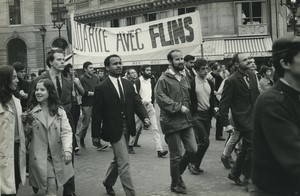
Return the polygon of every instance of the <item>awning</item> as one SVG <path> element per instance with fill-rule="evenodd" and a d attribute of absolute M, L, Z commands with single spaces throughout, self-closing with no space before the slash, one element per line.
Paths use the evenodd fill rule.
<path fill-rule="evenodd" d="M 135 55 L 121 56 L 123 64 L 123 66 L 130 66 L 149 65 L 164 65 L 168 64 L 167 57 L 167 55 L 170 50 L 160 50 L 160 51 L 138 55 Z M 70 63 L 73 64 L 74 69 L 82 69 L 83 63 L 87 61 L 88 61 L 92 62 L 95 68 L 105 67 L 104 66 L 104 59 L 107 57 L 99 56 L 83 56 L 75 54 L 74 53 L 73 59 L 74 57 L 74 64 L 72 58 L 72 54 L 67 56 L 66 57 L 66 63 Z M 183 56 L 190 54 L 197 49 L 199 50 L 200 46 L 200 44 L 192 46 L 179 48 L 175 48 L 173 49 L 178 49 L 182 51 Z"/>
<path fill-rule="evenodd" d="M 232 58 L 234 54 L 238 52 L 241 53 L 246 53 L 253 57 L 268 57 L 272 56 L 271 49 L 272 51 L 272 39 L 269 37 L 265 38 L 257 38 L 231 39 L 225 40 L 225 47 L 224 58 Z"/>
<path fill-rule="evenodd" d="M 223 60 L 224 56 L 224 40 L 212 40 L 208 41 L 204 41 L 203 44 L 203 57 L 207 60 L 212 61 L 219 60 Z M 198 58 L 202 57 L 201 51 L 201 47 L 199 47 L 190 54 Z"/>

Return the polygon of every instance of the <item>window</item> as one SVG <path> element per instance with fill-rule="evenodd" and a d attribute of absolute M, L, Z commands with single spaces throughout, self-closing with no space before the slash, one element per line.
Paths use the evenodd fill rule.
<path fill-rule="evenodd" d="M 267 15 L 266 2 L 264 1 L 257 1 L 253 2 L 248 2 L 236 3 L 236 13 L 238 21 L 238 25 L 245 25 L 266 24 L 267 22 Z"/>
<path fill-rule="evenodd" d="M 136 23 L 136 17 L 134 16 L 130 16 L 132 17 L 127 17 L 126 20 L 126 26 L 135 25 Z"/>
<path fill-rule="evenodd" d="M 197 7 L 190 7 L 188 8 L 179 8 L 178 11 L 178 15 L 180 15 L 188 13 L 195 12 L 196 8 Z"/>
<path fill-rule="evenodd" d="M 9 15 L 10 25 L 22 24 L 21 23 L 21 15 L 20 4 L 20 0 L 9 0 Z"/>
<path fill-rule="evenodd" d="M 119 27 L 119 19 L 114 19 L 112 20 L 111 21 L 111 27 Z"/>
<path fill-rule="evenodd" d="M 157 20 L 157 13 L 148 13 L 150 14 L 146 14 L 144 15 L 145 19 L 145 22 L 148 22 Z"/>
<path fill-rule="evenodd" d="M 88 23 L 89 26 L 95 27 L 95 23 Z"/>
<path fill-rule="evenodd" d="M 64 7 L 64 0 L 52 0 L 52 12 L 54 12 L 54 13 L 58 11 L 60 8 Z"/>

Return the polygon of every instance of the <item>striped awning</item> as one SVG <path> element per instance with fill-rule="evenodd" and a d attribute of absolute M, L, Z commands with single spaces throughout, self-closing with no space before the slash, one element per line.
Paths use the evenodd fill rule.
<path fill-rule="evenodd" d="M 233 55 L 238 52 L 241 53 L 246 53 L 253 57 L 268 57 L 272 56 L 271 49 L 272 51 L 272 39 L 269 37 L 265 38 L 261 38 L 235 39 L 231 39 L 225 40 L 225 45 L 224 58 L 232 58 Z"/>
<path fill-rule="evenodd" d="M 223 60 L 224 56 L 224 40 L 212 40 L 208 41 L 204 41 L 203 44 L 203 57 L 207 60 L 212 61 L 219 60 Z M 191 53 L 191 55 L 196 56 L 194 57 L 198 58 L 202 57 L 201 46 Z"/>

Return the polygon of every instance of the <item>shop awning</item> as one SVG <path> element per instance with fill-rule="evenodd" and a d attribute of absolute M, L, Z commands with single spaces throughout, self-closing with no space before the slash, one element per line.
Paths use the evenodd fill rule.
<path fill-rule="evenodd" d="M 168 64 L 167 57 L 167 55 L 170 50 L 160 50 L 160 51 L 138 55 L 135 55 L 121 56 L 123 64 L 123 66 L 130 66 L 149 65 L 163 65 Z M 73 64 L 74 68 L 77 69 L 82 69 L 83 63 L 87 61 L 88 61 L 92 62 L 95 68 L 105 67 L 104 66 L 104 59 L 107 57 L 99 56 L 85 56 L 74 54 L 74 55 L 70 55 L 66 56 L 66 64 L 69 63 Z M 183 55 L 191 54 L 194 51 L 200 48 L 200 45 L 196 45 L 192 46 L 179 48 L 173 48 L 181 50 Z M 73 56 L 74 60 L 73 61 L 72 57 Z"/>
<path fill-rule="evenodd" d="M 224 40 L 212 40 L 208 41 L 204 41 L 203 44 L 203 56 L 206 60 L 211 61 L 219 60 L 223 60 L 224 56 Z M 196 56 L 194 57 L 198 58 L 202 57 L 201 49 L 200 45 L 199 48 L 198 48 L 191 53 L 191 55 Z"/>
<path fill-rule="evenodd" d="M 272 51 L 272 40 L 269 36 L 265 38 L 253 38 L 235 39 L 231 39 L 225 40 L 225 45 L 224 58 L 232 58 L 234 54 L 238 52 L 241 53 L 246 53 L 253 57 L 268 57 L 272 56 L 271 49 Z"/>

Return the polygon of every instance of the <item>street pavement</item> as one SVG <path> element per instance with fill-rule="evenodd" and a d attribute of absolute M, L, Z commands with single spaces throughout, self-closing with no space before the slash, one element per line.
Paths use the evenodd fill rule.
<path fill-rule="evenodd" d="M 171 182 L 169 166 L 169 157 L 162 158 L 158 158 L 155 148 L 154 142 L 151 131 L 145 129 L 141 134 L 139 143 L 141 147 L 135 149 L 136 154 L 130 154 L 130 165 L 131 173 L 137 195 L 142 196 L 171 196 L 178 195 L 170 192 L 170 182 Z M 211 132 L 210 141 L 210 145 L 200 168 L 204 169 L 204 173 L 197 175 L 191 175 L 187 169 L 183 175 L 183 179 L 187 187 L 188 196 L 245 196 L 249 194 L 243 188 L 236 185 L 227 179 L 228 171 L 223 166 L 220 160 L 220 156 L 224 145 L 224 141 L 215 141 L 215 137 L 214 120 Z M 107 195 L 104 187 L 102 183 L 109 165 L 113 157 L 112 149 L 108 148 L 102 151 L 98 151 L 92 145 L 89 128 L 86 140 L 86 149 L 81 149 L 75 157 L 75 162 L 76 190 L 77 196 L 98 196 Z M 25 187 L 21 186 L 18 196 L 38 196 L 43 195 L 41 190 L 38 194 L 34 194 L 27 181 Z M 120 196 L 125 195 L 120 182 L 119 177 L 114 187 L 116 194 Z M 167 145 L 162 134 L 163 148 L 167 150 Z M 62 187 L 60 187 L 57 195 L 62 195 Z"/>

